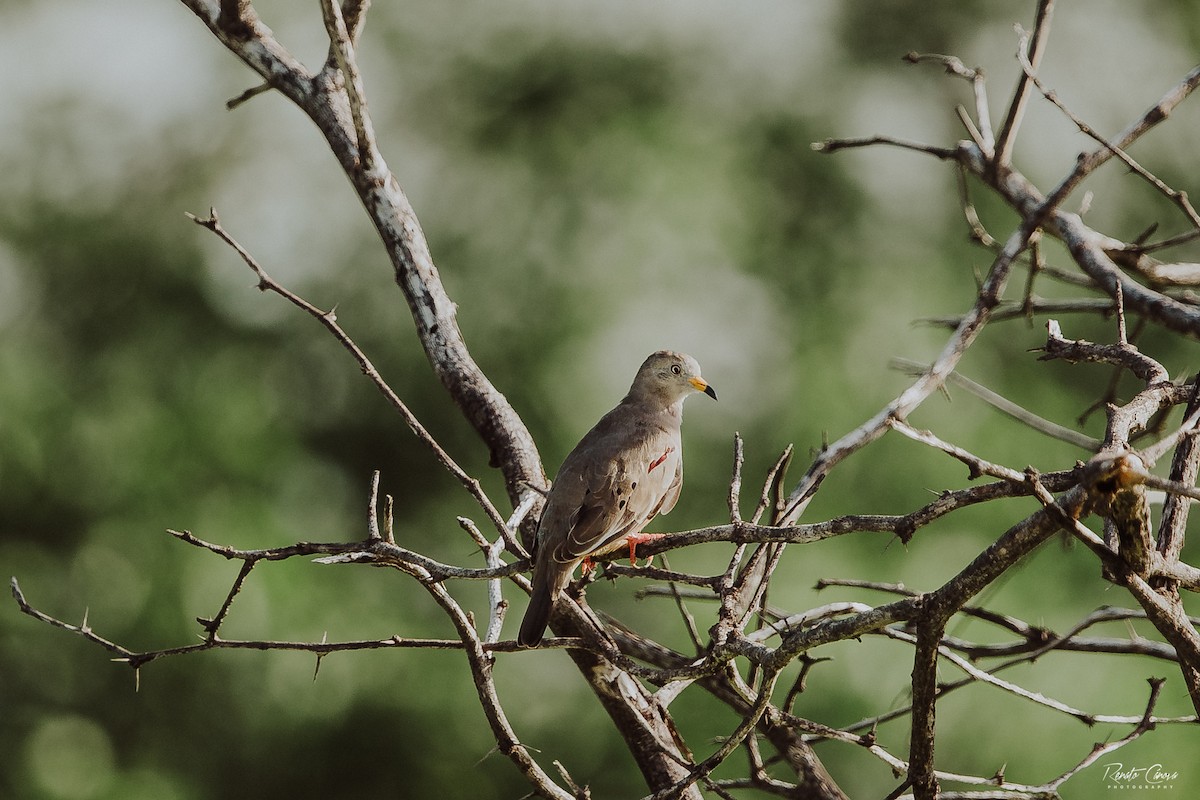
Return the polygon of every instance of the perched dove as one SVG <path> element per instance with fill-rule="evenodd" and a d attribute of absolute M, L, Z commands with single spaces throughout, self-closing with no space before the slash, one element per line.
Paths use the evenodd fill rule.
<path fill-rule="evenodd" d="M 701 378 L 699 364 L 688 355 L 663 350 L 650 355 L 640 367 L 627 396 L 585 435 L 564 461 L 555 478 L 539 522 L 531 598 L 517 638 L 522 647 L 538 645 L 547 626 L 552 606 L 580 561 L 628 546 L 632 561 L 637 543 L 656 537 L 640 531 L 658 513 L 668 513 L 674 506 L 681 490 L 683 466 L 680 430 L 684 398 L 695 392 L 704 392 L 716 400 L 716 392 Z"/>

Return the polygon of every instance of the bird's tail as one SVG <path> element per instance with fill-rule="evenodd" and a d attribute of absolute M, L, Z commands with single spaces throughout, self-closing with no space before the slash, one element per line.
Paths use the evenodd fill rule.
<path fill-rule="evenodd" d="M 554 579 L 552 565 L 539 561 L 535 568 L 532 578 L 532 589 L 529 603 L 518 634 L 518 643 L 523 647 L 533 647 L 539 644 L 548 625 L 550 615 L 559 587 Z"/>

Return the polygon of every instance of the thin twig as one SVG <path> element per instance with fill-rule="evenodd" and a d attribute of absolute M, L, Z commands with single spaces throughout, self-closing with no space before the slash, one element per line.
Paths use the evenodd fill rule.
<path fill-rule="evenodd" d="M 250 100 L 259 95 L 270 91 L 273 87 L 268 83 L 264 83 L 246 90 L 239 95 L 225 102 L 227 110 L 233 110 Z"/>
<path fill-rule="evenodd" d="M 273 280 L 248 251 L 222 227 L 215 209 L 210 209 L 208 218 L 200 218 L 188 212 L 187 216 L 199 225 L 211 231 L 234 250 L 257 276 L 259 289 L 276 293 L 320 322 L 354 358 L 364 373 L 384 396 L 422 443 L 433 452 L 438 461 L 468 490 L 503 536 L 510 551 L 523 558 L 529 555 L 515 538 L 477 480 L 468 475 L 434 438 L 383 378 L 368 357 L 339 325 L 334 311 L 325 312 Z"/>
<path fill-rule="evenodd" d="M 968 68 L 958 57 L 947 55 L 910 52 L 903 57 L 905 61 L 915 64 L 930 61 L 941 65 L 947 73 L 962 78 L 971 84 L 975 102 L 975 108 L 978 124 L 976 125 L 960 106 L 955 109 L 962 122 L 982 152 L 990 159 L 993 155 L 995 145 L 987 99 L 983 72 L 981 68 Z"/>
<path fill-rule="evenodd" d="M 957 149 L 940 147 L 884 135 L 874 135 L 874 136 L 855 138 L 829 139 L 818 142 L 812 143 L 811 149 L 817 152 L 831 154 L 844 149 L 853 149 L 881 145 L 893 146 L 933 156 L 942 160 L 957 160 L 959 156 Z"/>
<path fill-rule="evenodd" d="M 744 446 L 742 438 L 739 433 L 735 431 L 734 436 L 734 447 L 733 466 L 728 495 L 728 506 L 730 513 L 730 522 L 735 525 L 741 521 L 740 496 L 742 477 L 742 469 L 744 462 Z"/>
<path fill-rule="evenodd" d="M 1091 453 L 1096 452 L 1102 444 L 1099 440 L 1040 417 L 988 388 L 954 371 L 947 376 L 947 382 L 956 385 L 1000 411 L 1034 430 L 1056 439 L 1072 444 Z M 893 358 L 889 365 L 903 370 L 908 374 L 919 374 L 927 370 L 927 366 L 907 359 Z"/>
<path fill-rule="evenodd" d="M 997 137 L 996 154 L 993 163 L 995 167 L 1006 167 L 1011 163 L 1016 137 L 1023 119 L 1029 96 L 1030 78 L 1024 71 L 1019 80 L 1012 100 L 1009 105 L 1005 120 Z M 1035 69 L 1039 66 L 1045 51 L 1054 4 L 1053 0 L 1039 0 L 1032 39 L 1028 44 L 1028 54 L 1024 57 Z M 1027 42 L 1023 40 L 1018 49 L 1024 49 Z"/>
<path fill-rule="evenodd" d="M 1125 152 L 1122 145 L 1111 142 L 1099 134 L 1062 102 L 1054 91 L 1047 88 L 1035 74 L 1035 69 L 1023 53 L 1019 51 L 1019 60 L 1026 75 L 1046 98 L 1050 102 L 1072 121 L 1081 132 L 1100 144 L 1105 151 L 1121 160 L 1132 171 L 1141 177 L 1174 204 L 1178 206 L 1195 228 L 1200 228 L 1200 217 L 1189 201 L 1187 193 L 1173 189 L 1141 165 Z"/>
<path fill-rule="evenodd" d="M 380 476 L 380 470 L 373 470 L 369 493 L 368 514 L 368 539 L 381 539 L 380 527 L 378 520 L 378 495 Z"/>

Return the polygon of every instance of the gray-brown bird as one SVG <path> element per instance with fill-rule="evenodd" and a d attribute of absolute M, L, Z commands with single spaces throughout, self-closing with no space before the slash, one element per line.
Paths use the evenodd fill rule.
<path fill-rule="evenodd" d="M 553 605 L 580 562 L 627 546 L 633 561 L 637 544 L 658 535 L 642 533 L 642 528 L 658 514 L 670 512 L 679 497 L 683 473 L 681 430 L 683 401 L 692 393 L 703 392 L 716 399 L 716 391 L 701 377 L 699 364 L 687 354 L 661 350 L 650 355 L 640 367 L 628 394 L 617 406 L 602 417 L 565 459 L 555 478 L 539 522 L 531 598 L 517 638 L 521 646 L 532 647 L 541 642 Z"/>

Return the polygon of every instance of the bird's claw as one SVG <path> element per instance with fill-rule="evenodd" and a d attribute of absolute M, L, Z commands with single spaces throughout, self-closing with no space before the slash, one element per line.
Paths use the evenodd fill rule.
<path fill-rule="evenodd" d="M 657 534 L 637 533 L 626 536 L 626 542 L 628 546 L 629 550 L 630 563 L 632 567 L 637 567 L 636 550 L 638 544 L 652 541 L 656 539 L 662 538 L 663 534 Z M 644 566 L 647 567 L 651 566 L 653 562 L 653 555 L 651 555 Z"/>

